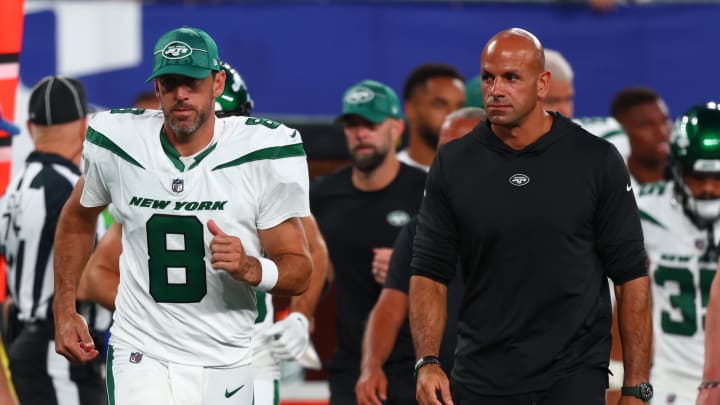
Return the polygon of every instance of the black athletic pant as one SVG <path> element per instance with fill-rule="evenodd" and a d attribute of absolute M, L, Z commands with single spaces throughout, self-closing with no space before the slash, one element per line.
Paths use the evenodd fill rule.
<path fill-rule="evenodd" d="M 399 363 L 391 365 L 385 365 L 384 370 L 388 379 L 387 400 L 383 403 L 386 405 L 417 405 L 415 390 L 416 386 L 413 371 L 414 364 L 411 361 L 407 363 Z M 359 374 L 346 372 L 338 370 L 333 370 L 329 373 L 328 380 L 330 391 L 330 405 L 356 405 L 355 386 L 359 378 Z"/>
<path fill-rule="evenodd" d="M 608 369 L 592 368 L 579 371 L 558 381 L 549 390 L 514 396 L 479 396 L 470 394 L 457 384 L 453 384 L 452 389 L 453 400 L 456 405 L 570 405 L 606 405 L 605 395 L 608 379 Z"/>
<path fill-rule="evenodd" d="M 49 322 L 34 323 L 24 324 L 18 335 L 10 344 L 8 348 L 8 356 L 12 378 L 20 403 L 32 405 L 57 405 L 59 395 L 71 395 L 78 399 L 81 405 L 107 405 L 107 393 L 102 371 L 105 362 L 100 356 L 91 362 L 81 365 L 73 365 L 59 355 L 54 352 L 53 325 Z M 69 378 L 57 379 L 55 383 L 59 386 L 60 390 L 56 391 L 52 376 L 59 374 L 69 374 Z M 96 349 L 101 350 L 103 342 L 95 339 Z M 67 387 L 72 390 L 63 392 Z"/>

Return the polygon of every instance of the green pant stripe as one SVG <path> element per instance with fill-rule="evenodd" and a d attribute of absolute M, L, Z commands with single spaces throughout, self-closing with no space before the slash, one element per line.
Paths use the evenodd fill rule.
<path fill-rule="evenodd" d="M 279 380 L 275 379 L 273 382 L 274 387 L 273 404 L 275 405 L 279 405 L 280 400 L 279 385 Z"/>
<path fill-rule="evenodd" d="M 273 405 L 279 405 L 280 401 L 279 384 L 279 380 L 275 379 L 274 381 L 273 379 Z M 252 405 L 255 405 L 255 399 L 253 394 L 253 398 Z"/>
<path fill-rule="evenodd" d="M 114 392 L 115 388 L 113 372 L 112 371 L 112 367 L 114 356 L 114 349 L 112 345 L 110 345 L 108 350 L 107 357 L 107 361 L 106 365 L 107 375 L 106 380 L 108 397 L 109 401 L 109 405 L 115 405 L 115 397 Z"/>

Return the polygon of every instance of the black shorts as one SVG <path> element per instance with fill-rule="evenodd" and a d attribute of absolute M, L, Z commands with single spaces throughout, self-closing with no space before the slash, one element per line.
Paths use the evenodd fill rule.
<path fill-rule="evenodd" d="M 579 404 L 588 405 L 606 405 L 605 397 L 608 378 L 608 370 L 601 368 L 591 368 L 579 371 L 558 381 L 548 390 L 510 396 L 480 396 L 470 394 L 454 383 L 452 389 L 453 400 L 456 405 L 473 405 L 477 404 L 490 405 L 575 405 Z"/>

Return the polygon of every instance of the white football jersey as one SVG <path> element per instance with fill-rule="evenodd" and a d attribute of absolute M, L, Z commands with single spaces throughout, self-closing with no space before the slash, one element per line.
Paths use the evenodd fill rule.
<path fill-rule="evenodd" d="M 573 121 L 580 125 L 589 132 L 608 141 L 614 145 L 625 161 L 626 161 L 630 155 L 630 147 L 628 138 L 621 126 L 613 117 L 582 117 L 580 118 L 574 118 Z"/>
<path fill-rule="evenodd" d="M 672 181 L 641 185 L 638 200 L 646 249 L 649 257 L 653 308 L 654 353 L 651 383 L 667 392 L 686 398 L 695 399 L 702 377 L 704 354 L 704 320 L 711 282 L 716 272 L 717 263 L 701 260 L 709 241 L 707 231 L 698 229 L 683 212 L 683 206 L 675 200 Z M 720 236 L 720 228 L 717 221 L 714 225 L 714 235 Z"/>
<path fill-rule="evenodd" d="M 112 201 L 117 222 L 123 225 L 119 283 L 112 337 L 148 355 L 176 363 L 210 367 L 231 367 L 251 363 L 250 342 L 257 313 L 255 289 L 247 284 L 233 279 L 225 271 L 213 269 L 210 263 L 209 244 L 213 237 L 206 225 L 213 219 L 224 233 L 240 237 L 247 255 L 259 257 L 262 251 L 257 231 L 271 228 L 292 217 L 309 216 L 308 168 L 299 132 L 272 121 L 246 117 L 229 117 L 215 120 L 214 135 L 209 145 L 192 157 L 181 157 L 161 133 L 163 122 L 162 112 L 127 109 L 100 113 L 92 117 L 83 153 L 85 182 L 81 203 L 88 207 L 108 205 Z"/>

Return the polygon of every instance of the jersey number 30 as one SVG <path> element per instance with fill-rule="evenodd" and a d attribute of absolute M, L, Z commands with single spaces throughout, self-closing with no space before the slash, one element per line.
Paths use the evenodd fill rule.
<path fill-rule="evenodd" d="M 149 292 L 156 302 L 181 303 L 200 302 L 207 292 L 204 256 L 203 224 L 195 216 L 176 216 L 155 214 L 146 223 L 149 258 Z"/>

